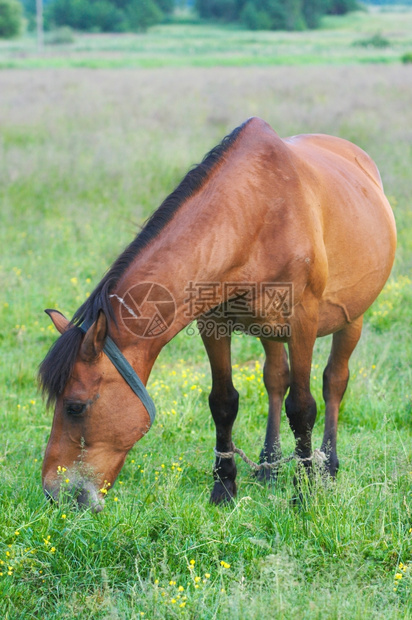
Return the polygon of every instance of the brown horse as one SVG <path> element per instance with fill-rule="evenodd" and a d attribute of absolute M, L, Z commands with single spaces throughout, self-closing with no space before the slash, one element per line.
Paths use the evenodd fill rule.
<path fill-rule="evenodd" d="M 67 468 L 67 476 L 78 503 L 99 511 L 103 504 L 101 485 L 113 484 L 131 447 L 148 431 L 153 411 L 143 385 L 162 347 L 194 319 L 199 319 L 200 330 L 211 365 L 212 385 L 209 402 L 216 429 L 217 456 L 211 502 L 229 501 L 236 493 L 236 468 L 232 452 L 232 427 L 238 411 L 238 394 L 232 383 L 230 347 L 232 331 L 240 330 L 260 337 L 266 355 L 264 381 L 269 399 L 269 415 L 261 462 L 276 462 L 280 454 L 279 428 L 282 403 L 287 390 L 286 412 L 296 440 L 296 454 L 305 460 L 312 454 L 311 439 L 317 408 L 309 388 L 313 346 L 317 337 L 333 333 L 331 353 L 323 376 L 323 394 L 326 406 L 323 444 L 328 472 L 334 477 L 338 467 L 336 444 L 338 410 L 349 379 L 348 361 L 361 335 L 362 316 L 383 288 L 393 264 L 396 240 L 395 222 L 375 164 L 363 150 L 342 139 L 324 135 L 303 135 L 282 139 L 263 121 L 253 117 L 236 129 L 205 157 L 202 163 L 190 171 L 117 260 L 70 322 L 55 310 L 47 311 L 60 335 L 40 367 L 40 381 L 56 411 L 43 465 L 43 486 L 47 495 L 57 499 L 60 487 L 59 466 Z"/>

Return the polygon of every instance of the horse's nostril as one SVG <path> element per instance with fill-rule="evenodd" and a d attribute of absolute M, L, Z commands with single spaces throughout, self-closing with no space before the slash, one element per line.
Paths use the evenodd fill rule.
<path fill-rule="evenodd" d="M 64 494 L 65 498 L 75 500 L 78 508 L 91 510 L 91 512 L 97 513 L 102 511 L 104 507 L 104 499 L 99 496 L 96 488 L 93 483 L 87 480 L 78 480 L 70 486 L 64 489 Z M 60 490 L 58 486 L 49 486 L 51 487 L 44 486 L 44 494 L 49 501 L 58 503 Z"/>
<path fill-rule="evenodd" d="M 53 503 L 57 500 L 56 499 L 51 491 L 50 491 L 46 488 L 44 488 L 44 493 L 47 500 Z"/>
<path fill-rule="evenodd" d="M 95 487 L 92 483 L 88 481 L 84 481 L 81 485 L 77 484 L 77 497 L 76 497 L 79 507 L 86 508 L 90 508 L 91 512 L 97 513 L 102 511 L 104 506 L 104 499 L 99 497 L 97 491 Z"/>

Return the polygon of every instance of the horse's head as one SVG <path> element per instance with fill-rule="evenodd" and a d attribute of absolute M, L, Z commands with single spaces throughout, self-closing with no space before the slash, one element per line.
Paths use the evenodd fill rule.
<path fill-rule="evenodd" d="M 74 497 L 79 505 L 88 507 L 97 512 L 103 509 L 105 495 L 117 476 L 130 449 L 150 429 L 150 417 L 144 405 L 104 351 L 110 341 L 126 365 L 127 363 L 108 336 L 108 320 L 102 311 L 84 334 L 79 327 L 74 326 L 59 312 L 51 310 L 48 313 L 61 336 L 52 348 L 40 367 L 40 379 L 44 390 L 48 392 L 49 400 L 56 402 L 52 428 L 43 463 L 42 477 L 44 491 L 49 498 L 58 500 L 61 493 Z"/>

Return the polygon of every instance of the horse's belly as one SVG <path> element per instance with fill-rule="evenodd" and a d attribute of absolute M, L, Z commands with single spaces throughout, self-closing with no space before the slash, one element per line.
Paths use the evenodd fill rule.
<path fill-rule="evenodd" d="M 338 300 L 322 300 L 320 306 L 318 326 L 317 336 L 320 337 L 337 332 L 342 329 L 348 324 L 362 314 L 350 304 L 346 304 Z"/>
<path fill-rule="evenodd" d="M 388 261 L 365 273 L 358 272 L 358 278 L 354 271 L 351 283 L 345 282 L 345 285 L 340 288 L 335 284 L 334 289 L 331 283 L 327 285 L 319 305 L 318 336 L 324 336 L 338 331 L 363 314 L 372 304 L 376 299 L 381 291 L 389 275 L 392 261 Z"/>
<path fill-rule="evenodd" d="M 384 198 L 375 202 L 365 201 L 364 208 L 357 211 L 353 208 L 350 217 L 343 219 L 341 213 L 330 214 L 329 222 L 333 221 L 325 235 L 325 247 L 328 265 L 328 273 L 325 288 L 320 299 L 318 329 L 318 335 L 323 336 L 337 331 L 363 314 L 377 298 L 388 278 L 393 264 L 396 244 L 396 235 L 394 217 Z"/>

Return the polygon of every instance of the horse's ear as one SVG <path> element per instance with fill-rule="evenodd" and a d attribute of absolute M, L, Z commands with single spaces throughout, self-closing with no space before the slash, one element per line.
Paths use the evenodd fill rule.
<path fill-rule="evenodd" d="M 100 310 L 97 319 L 89 328 L 84 337 L 80 350 L 80 354 L 83 359 L 87 361 L 92 361 L 100 354 L 103 349 L 107 335 L 108 329 L 108 324 L 106 316 L 102 310 Z"/>
<path fill-rule="evenodd" d="M 63 314 L 56 310 L 50 309 L 46 309 L 45 311 L 51 319 L 55 327 L 60 334 L 62 334 L 69 328 L 70 322 Z"/>

